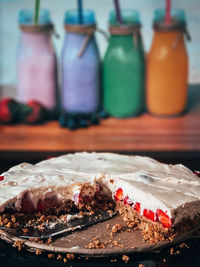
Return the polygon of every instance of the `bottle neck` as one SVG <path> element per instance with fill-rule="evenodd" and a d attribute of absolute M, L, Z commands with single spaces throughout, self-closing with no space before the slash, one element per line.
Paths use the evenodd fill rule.
<path fill-rule="evenodd" d="M 30 32 L 32 33 L 25 31 L 21 31 L 21 41 L 24 45 L 37 46 L 44 46 L 49 44 L 51 36 L 51 33 L 49 31 L 41 32 L 35 32 L 37 33 Z"/>
<path fill-rule="evenodd" d="M 178 31 L 178 30 L 176 31 L 154 31 L 153 44 L 154 42 L 158 43 L 168 45 L 166 44 L 172 45 L 177 42 L 184 42 L 184 36 L 182 31 Z"/>
<path fill-rule="evenodd" d="M 121 45 L 126 44 L 130 42 L 133 42 L 133 35 L 111 35 L 110 38 L 110 44 L 117 45 Z"/>
<path fill-rule="evenodd" d="M 127 50 L 139 50 L 143 51 L 143 46 L 141 37 L 140 33 L 135 33 L 131 35 L 111 35 L 109 43 L 110 48 L 111 47 L 122 47 Z"/>

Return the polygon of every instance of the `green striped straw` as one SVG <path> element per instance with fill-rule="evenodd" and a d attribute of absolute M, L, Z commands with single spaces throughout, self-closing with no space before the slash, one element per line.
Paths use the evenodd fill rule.
<path fill-rule="evenodd" d="M 39 16 L 40 2 L 40 0 L 35 0 L 35 5 L 34 20 L 34 24 L 37 25 L 38 24 Z"/>

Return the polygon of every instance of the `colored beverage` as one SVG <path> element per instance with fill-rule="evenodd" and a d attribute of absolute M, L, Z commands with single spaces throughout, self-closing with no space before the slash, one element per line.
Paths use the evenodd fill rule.
<path fill-rule="evenodd" d="M 52 110 L 56 107 L 57 103 L 57 65 L 56 56 L 51 40 L 51 38 L 53 27 L 50 20 L 50 16 L 48 10 L 40 10 L 39 25 L 33 25 L 33 10 L 22 10 L 19 14 L 19 21 L 21 32 L 20 40 L 18 48 L 17 59 L 17 88 L 18 100 L 25 103 L 31 100 L 36 100 L 43 104 L 47 109 Z"/>
<path fill-rule="evenodd" d="M 96 24 L 94 13 L 91 11 L 83 10 L 83 24 L 79 25 L 78 13 L 75 11 L 67 11 L 65 17 L 65 28 L 67 32 L 65 36 L 62 52 L 62 106 L 65 112 L 75 114 L 83 113 L 85 114 L 94 112 L 98 110 L 100 103 L 100 62 L 99 53 L 94 35 L 95 27 L 95 22 Z"/>
<path fill-rule="evenodd" d="M 110 13 L 110 31 L 111 35 L 108 47 L 105 56 L 103 64 L 103 93 L 104 105 L 107 112 L 116 117 L 129 117 L 134 116 L 142 112 L 144 108 L 144 74 L 145 70 L 144 51 L 140 31 L 141 26 L 138 12 L 130 10 L 123 10 L 122 14 L 124 25 L 119 25 L 116 20 L 114 11 Z"/>
<path fill-rule="evenodd" d="M 146 82 L 147 90 L 147 102 L 148 110 L 155 115 L 168 116 L 172 116 L 180 114 L 185 110 L 187 99 L 188 66 L 188 59 L 184 39 L 184 33 L 186 29 L 186 25 L 183 11 L 172 11 L 172 18 L 170 23 L 166 24 L 164 21 L 164 11 L 159 10 L 155 12 L 154 27 L 154 33 L 153 42 L 148 56 L 147 65 L 147 78 Z"/>

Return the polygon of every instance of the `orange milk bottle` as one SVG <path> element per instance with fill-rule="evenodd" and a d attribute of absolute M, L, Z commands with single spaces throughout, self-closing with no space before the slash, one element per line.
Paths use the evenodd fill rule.
<path fill-rule="evenodd" d="M 147 107 L 150 113 L 161 116 L 174 116 L 182 113 L 185 109 L 187 101 L 188 64 L 188 59 L 185 45 L 184 36 L 185 32 L 189 40 L 188 33 L 186 29 L 186 24 L 184 12 L 181 10 L 171 10 L 171 19 L 169 23 L 165 23 L 165 10 L 156 10 L 155 13 L 153 28 L 154 26 L 154 35 L 152 45 L 147 60 L 146 94 L 147 100 Z"/>

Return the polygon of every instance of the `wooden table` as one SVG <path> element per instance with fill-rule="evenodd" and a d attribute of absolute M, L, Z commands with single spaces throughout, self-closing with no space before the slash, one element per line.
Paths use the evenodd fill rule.
<path fill-rule="evenodd" d="M 200 161 L 200 86 L 191 86 L 189 92 L 189 98 L 187 112 L 179 117 L 171 118 L 159 118 L 146 113 L 135 118 L 125 119 L 110 118 L 102 120 L 100 125 L 74 131 L 72 131 L 60 127 L 56 121 L 47 123 L 43 125 L 29 126 L 23 124 L 12 126 L 0 126 L 0 162 L 9 160 L 14 161 L 26 160 L 35 161 L 45 158 L 49 155 L 58 155 L 69 152 L 78 151 L 110 151 L 130 153 L 138 153 L 158 157 L 179 158 Z"/>

